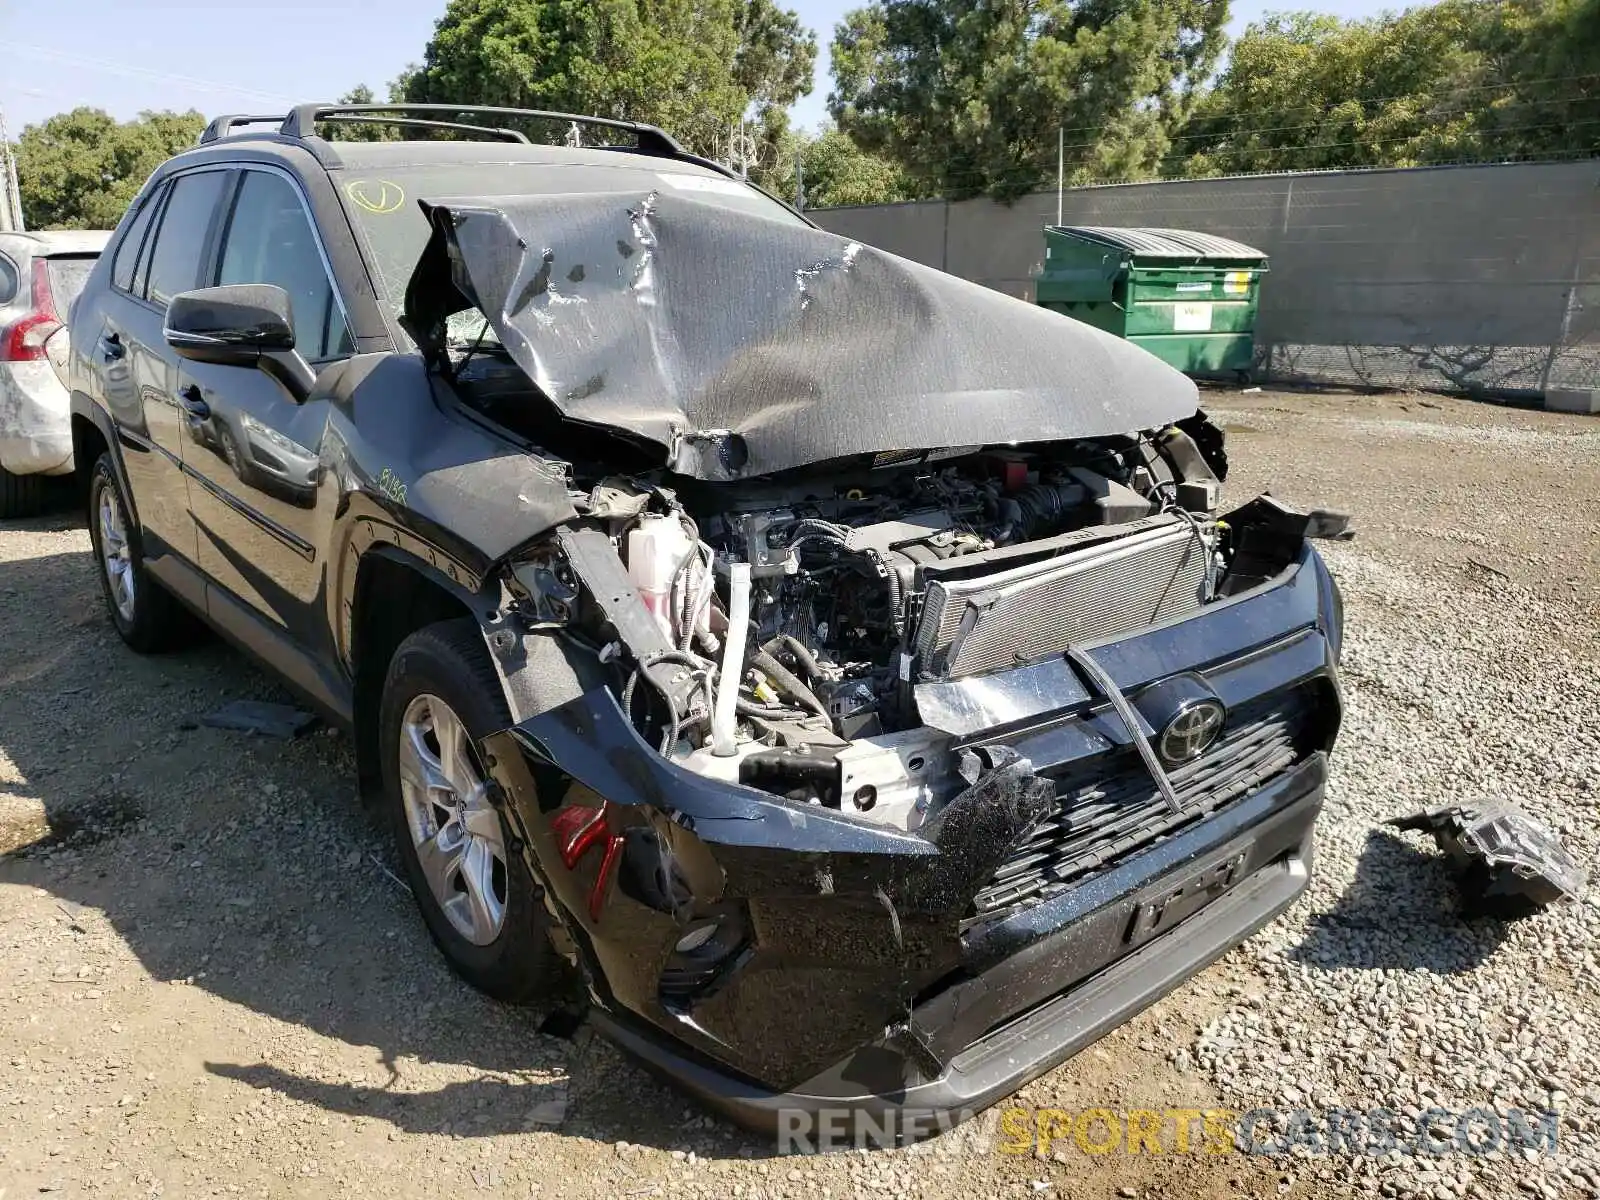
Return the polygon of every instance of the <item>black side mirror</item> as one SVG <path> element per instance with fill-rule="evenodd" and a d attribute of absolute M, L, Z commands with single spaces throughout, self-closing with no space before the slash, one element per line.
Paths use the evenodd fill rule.
<path fill-rule="evenodd" d="M 308 396 L 316 375 L 295 348 L 291 300 L 284 288 L 268 284 L 233 284 L 179 293 L 169 304 L 163 332 L 166 342 L 182 357 L 198 362 L 259 368 L 278 379 L 298 403 Z"/>

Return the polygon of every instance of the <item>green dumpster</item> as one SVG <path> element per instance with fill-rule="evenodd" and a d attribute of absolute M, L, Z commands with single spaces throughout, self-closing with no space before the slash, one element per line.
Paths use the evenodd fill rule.
<path fill-rule="evenodd" d="M 1046 261 L 1035 281 L 1037 303 L 1131 341 L 1184 372 L 1199 375 L 1247 373 L 1252 366 L 1260 281 L 1267 269 L 1268 255 L 1241 242 L 1196 232 L 1170 229 L 1046 226 Z"/>

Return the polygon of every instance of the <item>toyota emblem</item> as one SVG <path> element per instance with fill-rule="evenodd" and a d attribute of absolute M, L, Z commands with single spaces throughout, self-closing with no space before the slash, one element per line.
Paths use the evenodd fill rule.
<path fill-rule="evenodd" d="M 1157 745 L 1158 756 L 1169 766 L 1176 766 L 1194 760 L 1211 746 L 1221 732 L 1225 716 L 1225 710 L 1220 702 L 1210 699 L 1201 699 L 1180 710 L 1167 724 L 1161 732 Z"/>

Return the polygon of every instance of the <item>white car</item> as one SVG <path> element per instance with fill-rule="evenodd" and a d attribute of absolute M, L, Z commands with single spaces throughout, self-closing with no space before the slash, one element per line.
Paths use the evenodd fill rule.
<path fill-rule="evenodd" d="M 29 515 L 40 508 L 47 476 L 69 474 L 74 468 L 67 387 L 68 313 L 109 237 L 109 231 L 64 231 L 56 232 L 0 232 L 0 518 Z"/>

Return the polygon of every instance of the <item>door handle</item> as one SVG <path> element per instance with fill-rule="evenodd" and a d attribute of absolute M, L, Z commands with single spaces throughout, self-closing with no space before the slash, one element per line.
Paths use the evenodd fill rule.
<path fill-rule="evenodd" d="M 212 413 L 198 386 L 190 384 L 179 390 L 179 399 L 182 407 L 189 414 L 199 419 L 208 419 Z"/>
<path fill-rule="evenodd" d="M 98 348 L 103 359 L 108 363 L 121 359 L 125 353 L 125 349 L 118 334 L 112 332 L 103 334 L 98 341 Z"/>

